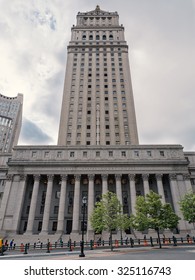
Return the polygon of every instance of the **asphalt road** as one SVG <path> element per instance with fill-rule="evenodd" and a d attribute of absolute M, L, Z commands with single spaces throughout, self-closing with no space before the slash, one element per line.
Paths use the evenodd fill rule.
<path fill-rule="evenodd" d="M 27 254 L 19 253 L 5 252 L 4 256 L 0 256 L 0 261 L 3 260 L 76 260 L 80 259 L 84 260 L 141 260 L 195 260 L 195 245 L 189 245 L 191 246 L 185 245 L 187 246 L 164 246 L 161 250 L 157 247 L 121 248 L 117 248 L 112 252 L 108 249 L 85 250 L 85 258 L 80 258 L 79 255 L 80 251 L 74 251 L 70 252 L 66 251 L 57 251 L 53 250 L 49 253 L 43 252 L 30 252 Z"/>

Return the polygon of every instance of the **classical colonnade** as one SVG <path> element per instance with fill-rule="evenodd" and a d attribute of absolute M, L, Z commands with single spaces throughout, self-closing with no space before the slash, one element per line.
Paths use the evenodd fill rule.
<path fill-rule="evenodd" d="M 81 212 L 81 175 L 81 174 L 74 175 L 74 191 L 72 219 L 72 233 L 79 233 L 80 228 L 79 223 Z M 68 174 L 60 175 L 60 191 L 56 233 L 64 234 L 65 222 L 65 210 L 67 191 Z M 33 234 L 33 229 L 39 191 L 41 175 L 33 175 L 33 179 L 34 177 L 32 192 L 26 230 L 25 234 Z M 49 232 L 50 211 L 53 187 L 54 185 L 54 175 L 47 175 L 47 184 L 42 223 L 42 228 L 40 234 L 48 234 Z M 22 212 L 22 207 L 27 189 L 26 185 L 27 175 L 20 175 L 19 187 L 17 193 L 18 207 L 17 207 L 13 216 L 13 231 L 18 231 L 19 229 Z M 86 176 L 88 180 L 87 193 L 87 231 L 92 231 L 91 225 L 89 219 L 94 207 L 95 201 L 94 187 L 95 185 L 94 181 L 95 175 L 90 174 Z M 177 178 L 177 174 L 165 174 L 168 176 L 173 205 L 176 214 L 181 215 L 178 203 L 180 196 Z M 136 174 L 125 174 L 128 179 L 129 183 L 128 185 L 130 197 L 130 204 L 131 206 L 130 213 L 135 213 L 136 191 Z M 162 203 L 166 202 L 162 177 L 163 177 L 163 174 L 154 174 L 156 181 L 156 185 L 158 194 L 161 195 Z M 115 179 L 116 193 L 119 200 L 123 205 L 122 190 L 122 174 L 114 175 Z M 105 194 L 109 190 L 108 181 L 108 174 L 101 174 L 101 185 L 102 194 Z M 143 185 L 144 195 L 150 192 L 149 179 L 149 174 L 141 174 Z M 187 192 L 191 190 L 190 178 L 187 174 L 183 174 L 183 180 L 184 188 Z M 11 177 L 7 179 L 5 195 L 8 195 L 9 190 L 11 189 L 12 181 Z"/>

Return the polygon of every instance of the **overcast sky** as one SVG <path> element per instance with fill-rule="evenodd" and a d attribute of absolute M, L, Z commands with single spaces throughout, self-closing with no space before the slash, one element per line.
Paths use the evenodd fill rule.
<path fill-rule="evenodd" d="M 57 139 L 66 61 L 66 50 L 71 34 L 71 26 L 76 23 L 76 16 L 79 11 L 83 12 L 94 10 L 97 4 L 103 10 L 112 12 L 118 11 L 120 23 L 125 26 L 125 36 L 129 46 L 129 55 L 139 137 L 140 144 L 182 144 L 185 151 L 195 150 L 195 0 L 101 0 L 97 1 L 91 0 L 0 0 L 0 93 L 7 96 L 15 96 L 19 93 L 23 93 L 24 97 L 23 114 L 23 124 L 19 144 L 47 144 L 57 145 Z"/>

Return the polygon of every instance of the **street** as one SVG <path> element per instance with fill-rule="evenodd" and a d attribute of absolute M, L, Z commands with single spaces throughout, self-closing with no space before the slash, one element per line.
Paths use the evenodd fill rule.
<path fill-rule="evenodd" d="M 91 250 L 88 249 L 84 251 L 86 257 L 80 258 L 79 255 L 81 251 L 77 250 L 70 252 L 62 250 L 52 250 L 50 253 L 34 251 L 27 253 L 29 254 L 25 254 L 18 252 L 11 252 L 9 251 L 5 252 L 4 256 L 0 256 L 0 260 L 195 260 L 195 245 L 186 245 L 184 246 L 165 246 L 160 249 L 157 247 L 139 247 L 129 248 L 131 247 L 123 248 L 115 248 L 113 252 L 106 248 Z"/>

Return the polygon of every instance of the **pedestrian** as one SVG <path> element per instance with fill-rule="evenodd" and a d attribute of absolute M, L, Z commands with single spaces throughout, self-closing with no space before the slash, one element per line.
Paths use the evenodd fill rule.
<path fill-rule="evenodd" d="M 39 237 L 36 244 L 36 245 L 39 249 L 41 244 Z"/>
<path fill-rule="evenodd" d="M 13 238 L 10 242 L 10 248 L 8 249 L 12 250 L 13 248 L 13 244 L 14 240 Z"/>

